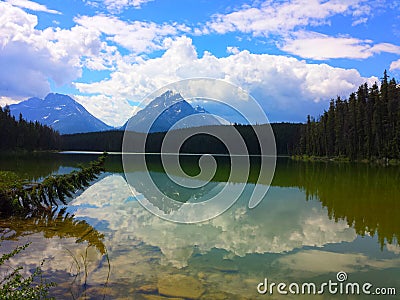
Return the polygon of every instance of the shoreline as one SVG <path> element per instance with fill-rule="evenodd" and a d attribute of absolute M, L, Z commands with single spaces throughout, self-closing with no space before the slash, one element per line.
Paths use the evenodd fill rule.
<path fill-rule="evenodd" d="M 400 159 L 378 158 L 367 158 L 352 160 L 350 158 L 346 157 L 334 157 L 320 156 L 298 155 L 294 155 L 290 156 L 291 159 L 296 161 L 311 162 L 325 162 L 348 163 L 360 163 L 376 165 L 385 166 L 400 166 Z"/>

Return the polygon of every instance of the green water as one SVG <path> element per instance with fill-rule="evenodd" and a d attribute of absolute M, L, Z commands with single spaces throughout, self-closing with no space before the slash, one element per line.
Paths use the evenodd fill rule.
<path fill-rule="evenodd" d="M 155 156 L 148 159 L 150 175 L 163 192 L 183 202 L 197 195 L 214 195 L 226 186 L 231 192 L 244 187 L 244 193 L 229 210 L 212 220 L 197 224 L 178 224 L 163 220 L 144 209 L 137 200 L 154 198 L 153 190 L 143 183 L 144 170 L 129 170 L 134 179 L 131 190 L 125 180 L 119 155 L 108 157 L 105 173 L 85 191 L 79 194 L 65 207 L 39 217 L 0 219 L 0 227 L 4 237 L 0 250 L 3 252 L 28 241 L 33 242 L 28 249 L 13 259 L 10 266 L 24 265 L 31 270 L 44 258 L 44 276 L 58 284 L 50 293 L 58 299 L 195 299 L 326 299 L 336 298 L 353 299 L 375 298 L 375 296 L 330 294 L 326 289 L 323 295 L 280 295 L 276 290 L 266 295 L 257 293 L 257 285 L 266 278 L 271 282 L 297 283 L 312 282 L 318 286 L 330 280 L 337 282 L 336 275 L 339 271 L 347 272 L 347 282 L 370 283 L 375 287 L 395 287 L 400 294 L 400 247 L 398 243 L 400 231 L 400 169 L 396 167 L 382 167 L 363 164 L 294 162 L 286 158 L 278 159 L 275 175 L 268 193 L 259 206 L 253 209 L 247 207 L 248 199 L 259 175 L 258 160 L 254 157 L 248 182 L 234 181 L 226 182 L 229 166 L 226 158 L 218 158 L 218 170 L 212 181 L 200 189 L 192 190 L 172 184 Z M 0 157 L 0 170 L 11 170 L 31 180 L 39 180 L 45 175 L 69 172 L 78 166 L 96 158 L 95 155 L 61 154 L 37 154 Z M 185 157 L 181 160 L 184 171 L 195 175 L 198 171 L 197 157 Z M 376 298 L 396 299 L 396 296 L 377 296 Z M 258 184 L 267 184 L 261 179 Z"/>

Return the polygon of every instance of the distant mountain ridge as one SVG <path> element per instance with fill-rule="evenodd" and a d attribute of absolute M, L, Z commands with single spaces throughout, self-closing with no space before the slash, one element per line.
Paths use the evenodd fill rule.
<path fill-rule="evenodd" d="M 9 106 L 12 115 L 18 119 L 20 112 L 27 121 L 37 121 L 44 125 L 49 126 L 63 134 L 68 134 L 94 132 L 116 129 L 106 124 L 88 112 L 84 107 L 69 96 L 55 93 L 50 93 L 43 99 L 35 97 Z M 208 125 L 221 125 L 219 121 L 201 106 L 192 107 L 179 93 L 169 90 L 152 100 L 146 107 L 139 111 L 122 126 L 119 130 L 125 130 L 129 123 L 129 130 L 140 132 L 163 132 L 167 131 L 178 122 L 176 128 L 181 128 L 196 127 Z M 184 119 L 190 116 L 190 119 Z"/>
<path fill-rule="evenodd" d="M 23 118 L 29 121 L 36 121 L 49 126 L 63 134 L 82 133 L 111 130 L 113 128 L 95 117 L 87 111 L 84 107 L 69 96 L 61 94 L 50 93 L 43 99 L 34 97 L 16 104 L 10 105 L 11 114 L 18 118 L 20 112 L 23 116 Z"/>
<path fill-rule="evenodd" d="M 121 129 L 125 130 L 128 124 L 130 130 L 140 132 L 164 132 L 169 130 L 175 124 L 180 121 L 178 128 L 183 128 L 210 125 L 219 125 L 221 124 L 215 117 L 211 115 L 203 108 L 199 106 L 193 107 L 182 97 L 180 93 L 169 90 L 167 91 L 150 102 L 146 107 L 139 111 L 124 124 Z M 182 120 L 185 118 L 191 116 L 190 120 Z"/>

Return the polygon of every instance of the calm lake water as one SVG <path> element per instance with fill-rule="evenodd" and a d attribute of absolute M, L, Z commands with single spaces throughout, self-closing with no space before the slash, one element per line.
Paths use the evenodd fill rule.
<path fill-rule="evenodd" d="M 20 219 L 0 219 L 0 229 L 4 237 L 0 249 L 1 253 L 28 242 L 32 243 L 27 250 L 12 259 L 8 266 L 24 265 L 27 271 L 31 270 L 44 259 L 44 277 L 58 284 L 50 293 L 58 299 L 304 299 L 365 299 L 365 295 L 341 295 L 339 290 L 334 297 L 326 288 L 323 295 L 280 295 L 275 288 L 272 294 L 259 294 L 256 287 L 267 278 L 269 283 L 297 283 L 301 291 L 302 283 L 315 283 L 318 290 L 321 285 L 330 281 L 338 283 L 337 272 L 345 272 L 348 278 L 342 283 L 372 283 L 371 294 L 377 287 L 396 288 L 397 296 L 386 296 L 382 298 L 395 299 L 400 294 L 400 248 L 399 244 L 400 224 L 400 168 L 353 164 L 296 162 L 286 158 L 278 158 L 274 179 L 267 195 L 256 209 L 247 208 L 248 199 L 258 176 L 257 159 L 253 159 L 249 182 L 226 182 L 227 174 L 226 158 L 219 158 L 217 176 L 202 189 L 192 191 L 171 185 L 157 158 L 149 158 L 150 173 L 159 188 L 183 202 L 197 195 L 213 195 L 227 185 L 232 190 L 245 187 L 242 196 L 229 210 L 212 220 L 196 224 L 180 224 L 166 221 L 150 213 L 139 204 L 138 200 L 154 197 L 153 192 L 142 181 L 144 170 L 130 170 L 134 179 L 133 193 L 125 181 L 120 155 L 108 156 L 105 172 L 91 186 L 71 200 L 68 205 L 40 217 Z M 69 172 L 78 166 L 96 158 L 96 155 L 60 154 L 37 154 L 0 157 L 0 169 L 13 171 L 30 180 L 38 180 L 50 174 L 60 174 Z M 196 157 L 185 157 L 181 163 L 186 171 L 196 173 L 198 169 Z"/>

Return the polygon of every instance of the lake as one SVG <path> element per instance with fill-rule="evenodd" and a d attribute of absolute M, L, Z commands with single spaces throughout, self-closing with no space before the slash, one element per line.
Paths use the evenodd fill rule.
<path fill-rule="evenodd" d="M 44 277 L 58 284 L 50 293 L 58 299 L 309 299 L 313 283 L 321 294 L 311 297 L 318 299 L 344 298 L 349 299 L 364 299 L 364 295 L 345 295 L 349 283 L 356 283 L 368 293 L 389 293 L 393 287 L 400 294 L 400 248 L 399 244 L 400 224 L 400 168 L 375 166 L 361 163 L 299 162 L 284 158 L 278 158 L 274 177 L 267 194 L 255 209 L 248 209 L 248 198 L 257 185 L 269 184 L 255 179 L 259 174 L 257 158 L 252 158 L 249 179 L 244 181 L 228 179 L 229 161 L 226 157 L 219 157 L 217 175 L 203 187 L 193 190 L 172 184 L 156 156 L 149 158 L 149 170 L 129 169 L 131 189 L 126 182 L 120 155 L 110 155 L 106 162 L 106 171 L 86 190 L 77 194 L 66 206 L 36 217 L 0 219 L 0 229 L 4 238 L 0 249 L 1 253 L 30 241 L 28 249 L 13 258 L 8 266 L 24 265 L 26 270 L 31 270 L 43 260 Z M 239 199 L 225 212 L 211 220 L 194 224 L 179 224 L 162 219 L 147 210 L 138 202 L 156 197 L 143 179 L 149 174 L 160 190 L 182 202 L 216 194 L 226 187 L 228 191 L 243 190 Z M 28 179 L 38 181 L 47 175 L 67 173 L 98 157 L 93 154 L 42 154 L 0 156 L 0 170 L 11 170 Z M 198 156 L 187 156 L 182 159 L 183 168 L 187 173 L 198 172 Z M 179 211 L 179 205 L 170 209 Z M 397 296 L 385 296 L 391 300 Z"/>

